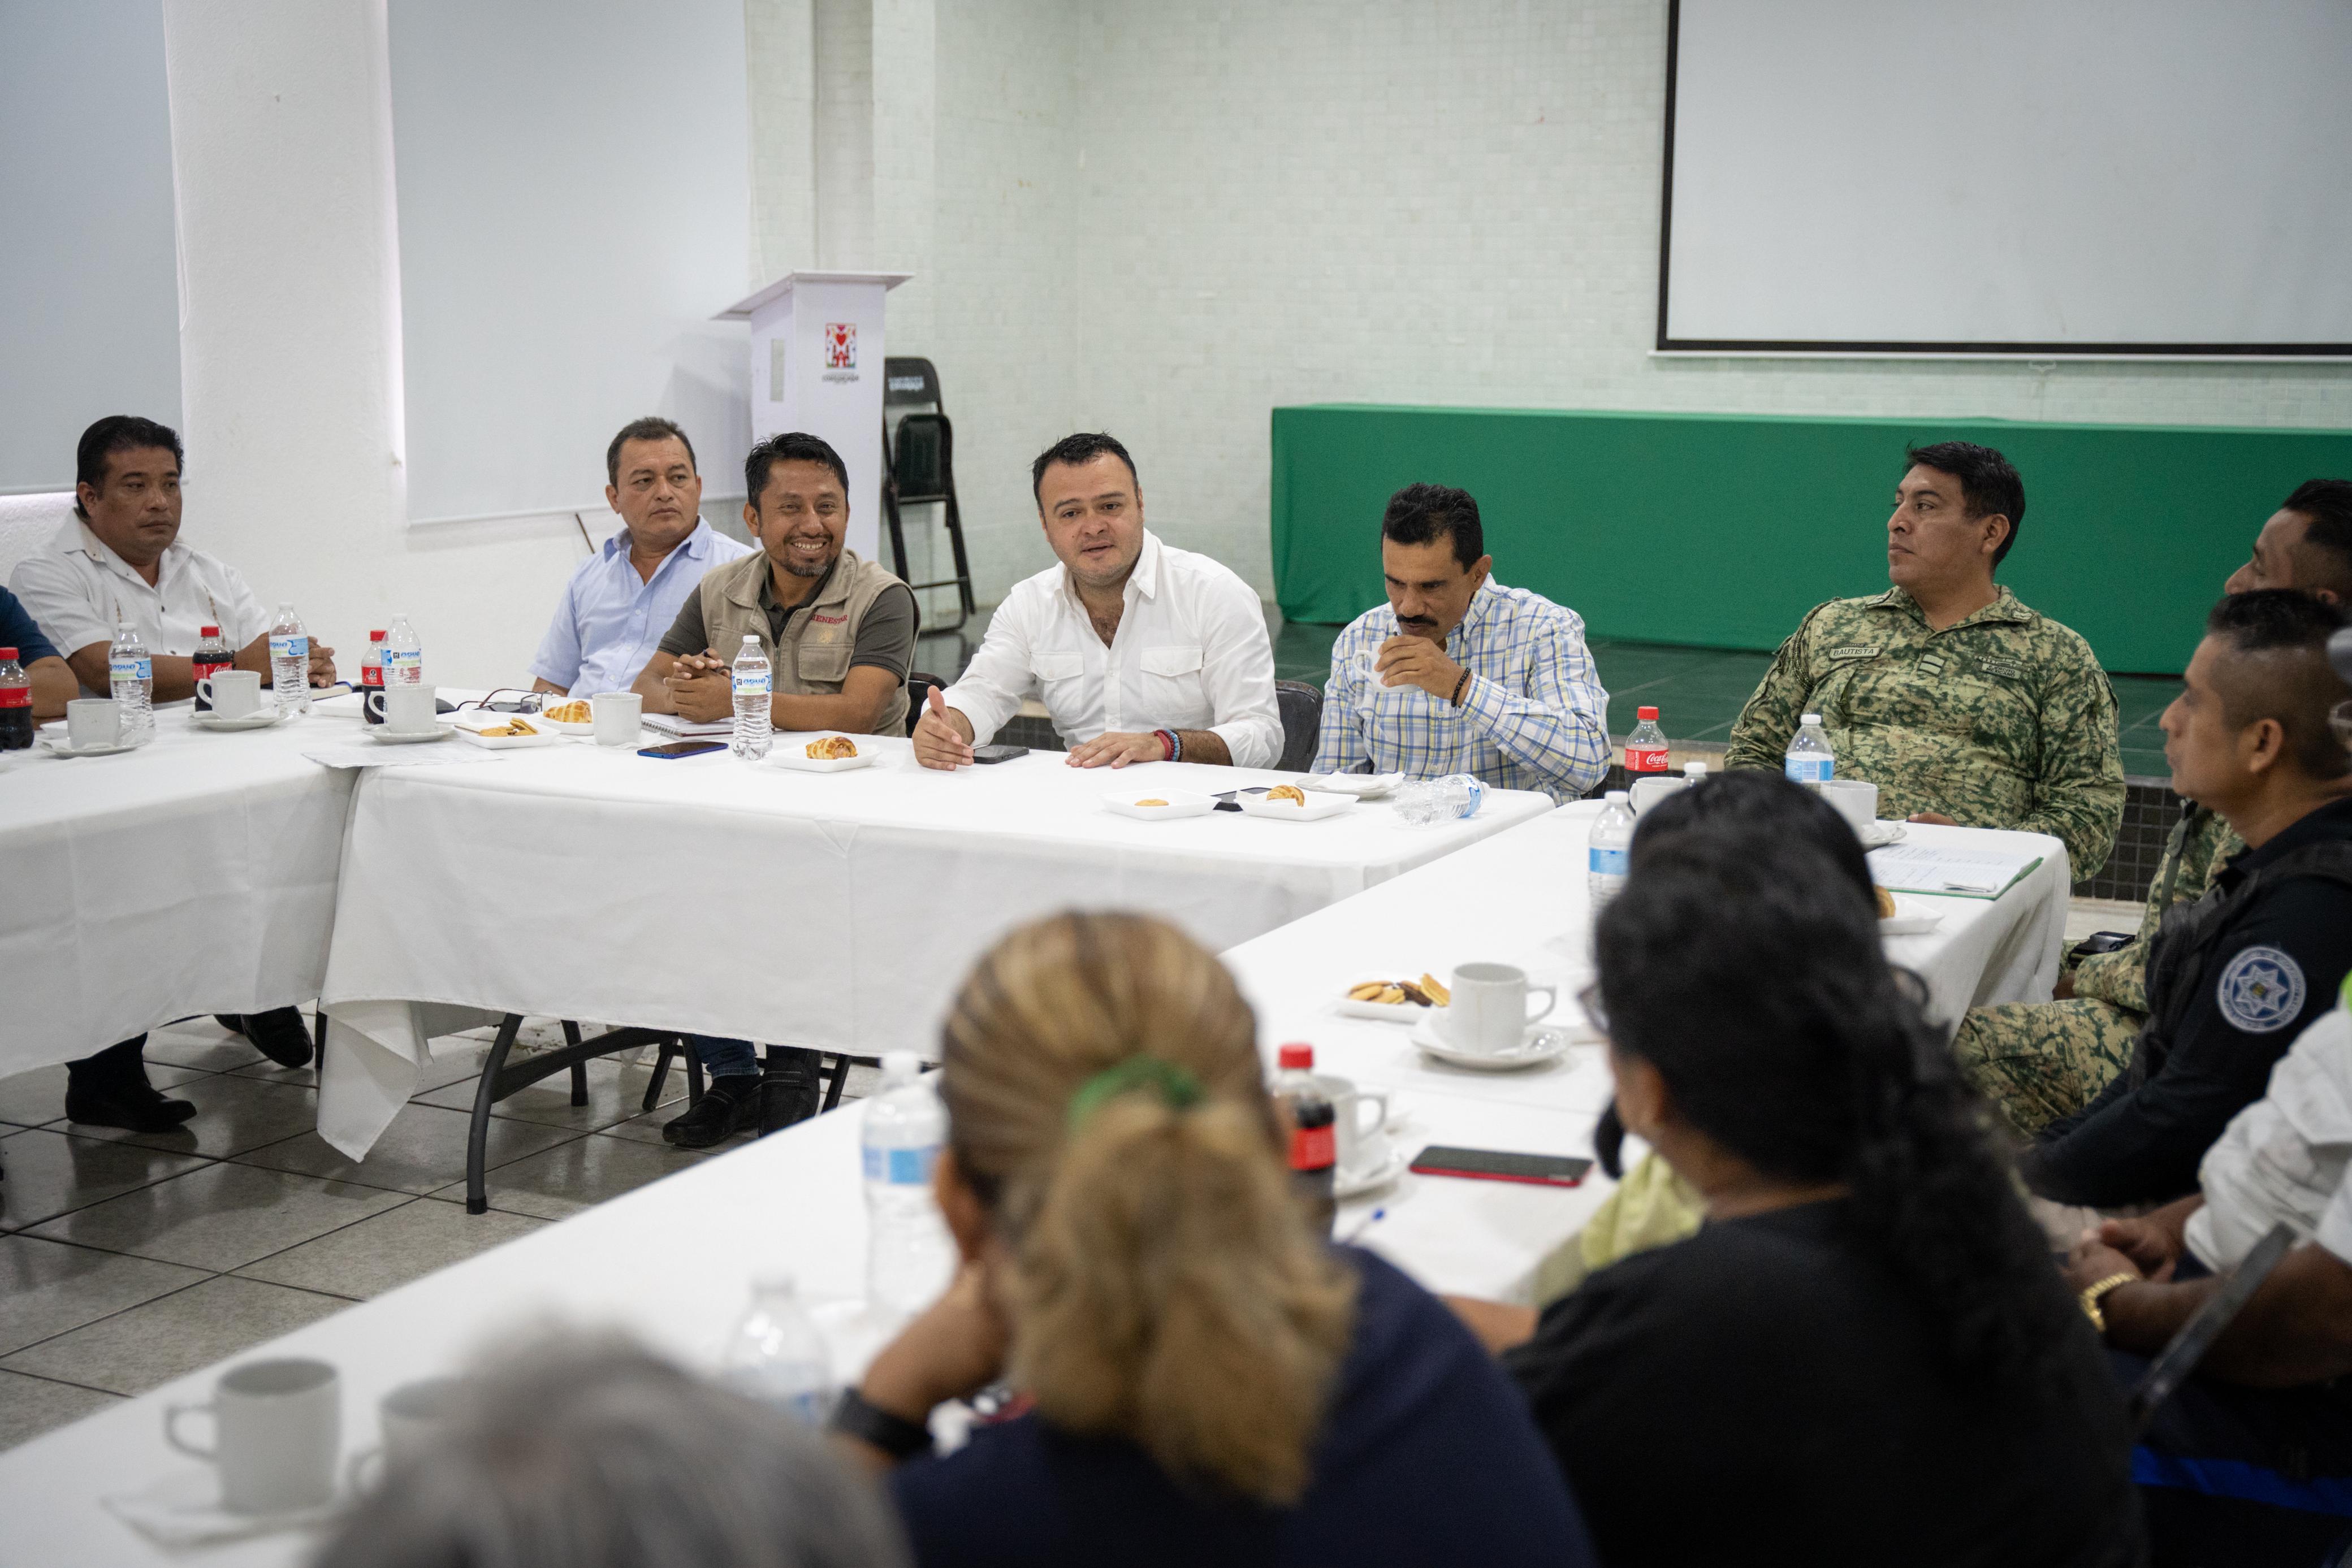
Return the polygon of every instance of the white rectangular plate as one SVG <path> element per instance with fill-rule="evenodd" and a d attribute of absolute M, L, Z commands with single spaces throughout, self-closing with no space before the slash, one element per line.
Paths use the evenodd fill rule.
<path fill-rule="evenodd" d="M 1140 787 L 1101 796 L 1103 808 L 1114 813 L 1141 821 L 1156 821 L 1202 816 L 1214 811 L 1216 803 L 1213 798 L 1198 792 L 1161 788 Z M 1155 799 L 1168 803 L 1159 806 L 1143 806 L 1138 802 Z"/>
<path fill-rule="evenodd" d="M 583 736 L 593 735 L 593 720 L 574 722 L 557 720 L 550 717 L 543 711 L 537 715 L 524 716 L 536 726 L 553 729 L 566 735 Z M 548 706 L 554 706 L 565 699 L 558 699 Z"/>
<path fill-rule="evenodd" d="M 1431 1015 L 1436 1009 L 1409 1001 L 1393 1004 L 1382 1004 L 1355 999 L 1343 994 L 1336 1003 L 1337 1010 L 1343 1016 L 1408 1024 L 1416 1023 Z"/>
<path fill-rule="evenodd" d="M 861 747 L 856 755 L 845 758 L 813 758 L 806 755 L 806 747 L 812 742 L 805 737 L 773 743 L 766 760 L 771 765 L 793 770 L 815 773 L 834 773 L 873 766 L 878 759 L 874 750 Z"/>
<path fill-rule="evenodd" d="M 1269 801 L 1266 796 L 1242 793 L 1235 800 L 1244 813 L 1251 816 L 1297 822 L 1318 821 L 1351 809 L 1356 803 L 1355 796 L 1307 790 L 1304 806 L 1286 800 Z"/>
<path fill-rule="evenodd" d="M 1391 794 L 1405 779 L 1402 772 L 1375 774 L 1306 775 L 1301 781 L 1302 787 L 1313 791 L 1349 794 L 1362 800 L 1377 800 Z"/>
<path fill-rule="evenodd" d="M 1922 934 L 1935 929 L 1944 916 L 1944 911 L 1926 900 L 1896 893 L 1894 896 L 1896 914 L 1880 919 L 1882 936 Z"/>

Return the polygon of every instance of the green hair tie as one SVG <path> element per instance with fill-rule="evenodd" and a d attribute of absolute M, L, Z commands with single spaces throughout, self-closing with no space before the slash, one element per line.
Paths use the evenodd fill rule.
<path fill-rule="evenodd" d="M 1066 1113 L 1066 1126 L 1074 1131 L 1109 1101 L 1137 1089 L 1152 1088 L 1171 1109 L 1181 1112 L 1192 1108 L 1204 1098 L 1203 1089 L 1194 1074 L 1181 1065 L 1153 1056 L 1139 1055 L 1126 1060 L 1091 1077 L 1072 1094 Z"/>

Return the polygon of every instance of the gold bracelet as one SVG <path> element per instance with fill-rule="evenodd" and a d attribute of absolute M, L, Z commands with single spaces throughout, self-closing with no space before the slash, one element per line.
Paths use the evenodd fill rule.
<path fill-rule="evenodd" d="M 2130 1283 L 2142 1282 L 2143 1277 L 2136 1272 L 2118 1272 L 2093 1283 L 2078 1293 L 2078 1303 L 2096 1332 L 2104 1335 L 2106 1325 L 2100 1303 L 2105 1295 L 2116 1289 Z"/>

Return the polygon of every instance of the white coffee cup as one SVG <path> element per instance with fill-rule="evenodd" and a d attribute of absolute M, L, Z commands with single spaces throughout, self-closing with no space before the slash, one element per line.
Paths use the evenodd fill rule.
<path fill-rule="evenodd" d="M 600 746 L 635 746 L 642 736 L 643 697 L 635 692 L 611 692 L 593 695 L 590 700 L 594 740 Z"/>
<path fill-rule="evenodd" d="M 340 1441 L 341 1404 L 338 1375 L 332 1364 L 310 1359 L 289 1358 L 252 1362 L 231 1369 L 219 1379 L 210 1403 L 167 1406 L 164 1419 L 166 1441 L 182 1451 L 215 1464 L 220 1470 L 223 1507 L 240 1513 L 272 1514 L 320 1506 L 332 1500 Z M 179 1435 L 181 1418 L 199 1413 L 210 1415 L 215 1424 L 215 1446 L 201 1448 Z"/>
<path fill-rule="evenodd" d="M 198 695 L 210 706 L 214 716 L 224 719 L 240 719 L 253 716 L 261 706 L 260 676 L 256 671 L 217 671 L 195 683 Z"/>
<path fill-rule="evenodd" d="M 355 1492 L 373 1485 L 385 1469 L 411 1463 L 442 1447 L 454 1418 L 463 1385 L 457 1377 L 438 1376 L 417 1380 L 393 1389 L 379 1404 L 382 1446 L 356 1454 L 347 1470 L 351 1488 Z"/>
<path fill-rule="evenodd" d="M 1336 1166 L 1343 1172 L 1364 1174 L 1377 1169 L 1389 1155 L 1385 1129 L 1390 1112 L 1390 1098 L 1386 1090 L 1359 1090 L 1351 1081 L 1328 1074 L 1317 1074 L 1317 1081 L 1333 1105 L 1335 1115 Z"/>
<path fill-rule="evenodd" d="M 1679 776 L 1647 776 L 1633 781 L 1630 787 L 1631 805 L 1637 818 L 1667 796 L 1686 788 L 1689 780 Z"/>
<path fill-rule="evenodd" d="M 1517 1047 L 1530 1024 L 1550 1013 L 1558 1002 L 1556 986 L 1529 987 L 1525 970 L 1498 963 L 1472 963 L 1458 967 L 1452 974 L 1450 1004 L 1436 1014 L 1439 1032 L 1458 1050 L 1495 1055 Z M 1531 994 L 1540 994 L 1540 1005 L 1530 1009 Z"/>
<path fill-rule="evenodd" d="M 68 741 L 75 749 L 119 745 L 121 737 L 121 714 L 118 703 L 111 698 L 77 698 L 69 700 L 67 712 Z"/>
<path fill-rule="evenodd" d="M 382 717 L 383 728 L 394 733 L 410 735 L 427 733 L 437 727 L 436 689 L 428 685 L 399 685 L 366 693 L 364 699 L 370 710 Z"/>
<path fill-rule="evenodd" d="M 1855 779 L 1832 779 L 1817 786 L 1822 798 L 1830 803 L 1859 831 L 1869 827 L 1876 819 L 1878 788 L 1874 783 Z"/>

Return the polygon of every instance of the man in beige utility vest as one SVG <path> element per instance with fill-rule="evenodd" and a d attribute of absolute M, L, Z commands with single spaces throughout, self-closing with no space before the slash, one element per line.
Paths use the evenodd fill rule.
<path fill-rule="evenodd" d="M 915 596 L 899 578 L 843 547 L 849 513 L 845 464 L 829 444 L 812 434 L 786 432 L 756 445 L 747 458 L 745 522 L 760 553 L 708 570 L 634 685 L 648 710 L 706 723 L 733 714 L 732 662 L 747 636 L 754 638 L 772 667 L 771 716 L 777 730 L 904 736 L 908 710 L 905 686 L 919 626 Z M 813 1114 L 818 1103 L 818 1051 L 770 1047 L 764 1069 L 749 1040 L 693 1036 L 710 1082 L 701 1102 L 663 1128 L 666 1141 L 689 1149 L 714 1146 L 739 1131 L 771 1132 Z"/>

